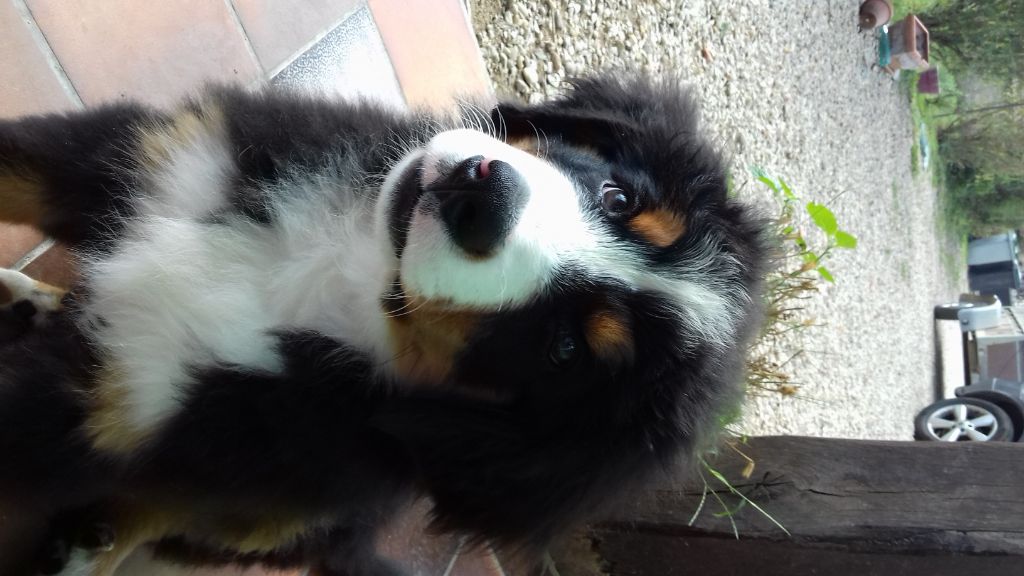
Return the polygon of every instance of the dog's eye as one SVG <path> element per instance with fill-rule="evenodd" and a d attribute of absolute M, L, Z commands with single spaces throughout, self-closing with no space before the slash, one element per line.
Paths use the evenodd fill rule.
<path fill-rule="evenodd" d="M 627 215 L 633 212 L 636 205 L 636 194 L 621 187 L 613 182 L 606 182 L 602 184 L 602 207 L 607 215 L 615 217 Z"/>
<path fill-rule="evenodd" d="M 568 329 L 560 329 L 555 335 L 549 351 L 549 359 L 556 367 L 563 368 L 569 366 L 576 359 L 579 349 L 578 343 L 575 336 Z"/>

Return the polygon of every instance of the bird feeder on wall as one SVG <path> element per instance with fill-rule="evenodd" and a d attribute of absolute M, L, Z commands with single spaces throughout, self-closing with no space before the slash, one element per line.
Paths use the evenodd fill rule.
<path fill-rule="evenodd" d="M 887 68 L 892 72 L 899 69 L 908 70 L 926 70 L 929 66 L 929 35 L 927 29 L 915 15 L 908 15 L 903 19 L 887 27 L 891 51 L 891 59 Z"/>

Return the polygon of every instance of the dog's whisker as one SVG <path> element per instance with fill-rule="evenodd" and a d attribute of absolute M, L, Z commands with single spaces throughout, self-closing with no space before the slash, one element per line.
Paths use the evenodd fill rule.
<path fill-rule="evenodd" d="M 508 139 L 508 132 L 507 127 L 504 116 L 501 110 L 500 106 L 496 106 L 494 110 L 498 117 L 500 123 L 499 136 L 499 140 L 504 143 L 507 143 Z"/>
<path fill-rule="evenodd" d="M 528 123 L 534 132 L 535 136 L 536 147 L 536 151 L 535 153 L 538 158 L 542 157 L 541 150 L 541 139 L 540 132 L 536 126 L 532 121 L 528 121 Z"/>

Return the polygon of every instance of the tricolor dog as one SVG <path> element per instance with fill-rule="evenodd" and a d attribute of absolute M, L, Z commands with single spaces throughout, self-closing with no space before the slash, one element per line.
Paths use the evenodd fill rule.
<path fill-rule="evenodd" d="M 76 113 L 0 121 L 0 220 L 31 224 L 71 247 L 82 279 L 66 296 L 13 270 L 0 275 L 0 573 L 109 576 L 136 547 L 177 561 L 303 567 L 324 576 L 394 574 L 398 570 L 373 552 L 374 533 L 408 500 L 429 495 L 436 527 L 497 545 L 534 549 L 632 481 L 703 446 L 721 413 L 736 401 L 747 342 L 756 324 L 764 250 L 763 225 L 727 194 L 723 162 L 699 132 L 692 99 L 676 82 L 606 76 L 578 81 L 566 95 L 542 105 L 500 104 L 488 113 L 471 110 L 454 120 L 387 110 L 366 102 L 335 102 L 279 92 L 215 88 L 169 112 L 123 103 Z"/>

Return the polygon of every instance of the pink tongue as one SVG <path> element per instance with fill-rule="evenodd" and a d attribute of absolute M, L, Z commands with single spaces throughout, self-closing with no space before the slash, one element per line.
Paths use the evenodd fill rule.
<path fill-rule="evenodd" d="M 479 178 L 485 179 L 489 176 L 490 172 L 490 162 L 493 160 L 489 158 L 485 158 L 479 163 L 478 174 Z"/>

